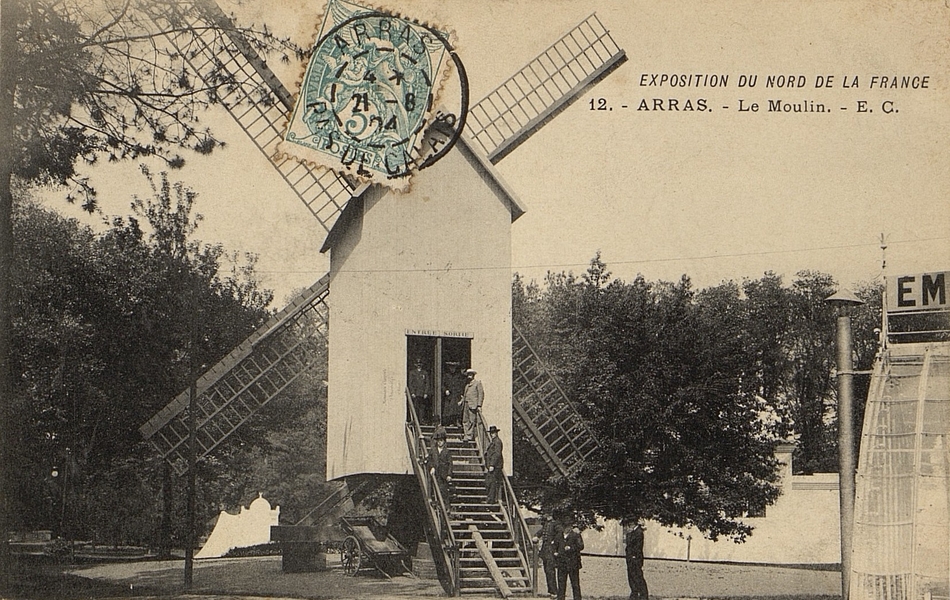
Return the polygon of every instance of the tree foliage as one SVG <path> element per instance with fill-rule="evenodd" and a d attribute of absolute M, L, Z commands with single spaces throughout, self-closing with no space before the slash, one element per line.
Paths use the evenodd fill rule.
<path fill-rule="evenodd" d="M 223 143 L 202 123 L 202 110 L 217 102 L 235 82 L 219 63 L 180 54 L 164 39 L 166 35 L 183 37 L 187 46 L 188 36 L 201 36 L 215 52 L 227 42 L 223 24 L 200 9 L 201 3 L 166 0 L 5 0 L 3 17 L 14 22 L 17 52 L 11 57 L 8 68 L 15 74 L 14 113 L 15 174 L 26 181 L 72 186 L 69 198 L 81 200 L 89 210 L 95 206 L 96 192 L 81 168 L 102 160 L 115 161 L 153 156 L 162 159 L 171 169 L 184 165 L 183 149 L 206 154 Z M 265 28 L 244 28 L 239 31 L 258 49 L 280 52 L 284 60 L 302 51 L 286 40 L 276 38 Z M 273 101 L 270 90 L 261 89 L 257 100 Z"/>
<path fill-rule="evenodd" d="M 221 247 L 190 240 L 196 220 L 192 214 L 194 193 L 182 185 L 170 184 L 163 172 L 157 180 L 147 173 L 153 196 L 135 201 L 137 217 L 115 219 L 102 235 L 27 200 L 17 207 L 14 313 L 14 372 L 18 374 L 13 398 L 16 421 L 16 480 L 27 483 L 17 497 L 24 526 L 58 526 L 61 520 L 88 531 L 78 511 L 65 519 L 61 511 L 90 504 L 79 497 L 97 486 L 108 489 L 141 467 L 140 476 L 155 470 L 142 462 L 149 454 L 136 429 L 184 388 L 202 365 L 212 364 L 241 341 L 267 317 L 271 294 L 261 290 L 253 276 L 253 259 L 227 268 L 231 256 Z M 135 485 L 123 485 L 123 490 L 149 484 L 145 476 Z M 146 234 L 138 218 L 144 218 L 150 232 Z M 60 478 L 50 479 L 55 466 Z M 68 476 L 68 488 L 61 483 Z"/>
<path fill-rule="evenodd" d="M 80 201 L 89 212 L 96 208 L 97 192 L 84 170 L 97 162 L 156 157 L 172 169 L 184 165 L 183 151 L 206 153 L 223 144 L 201 121 L 202 108 L 219 103 L 236 82 L 218 60 L 205 60 L 192 53 L 180 54 L 165 42 L 168 35 L 179 36 L 186 47 L 200 36 L 213 55 L 220 54 L 234 25 L 199 9 L 202 3 L 171 0 L 0 0 L 0 421 L 17 424 L 0 432 L 0 530 L 14 526 L 17 509 L 10 504 L 21 483 L 8 466 L 19 453 L 17 446 L 23 431 L 31 430 L 33 423 L 21 423 L 13 399 L 18 386 L 13 323 L 18 292 L 14 288 L 13 187 L 17 182 L 66 186 L 68 201 Z M 89 342 L 87 327 L 64 318 L 48 322 L 47 342 L 52 346 L 59 335 L 72 352 Z M 280 52 L 282 61 L 303 51 L 284 40 L 278 39 L 264 27 L 239 29 L 255 49 Z M 116 233 L 113 244 L 134 244 L 136 233 L 132 227 Z M 274 102 L 270 89 L 260 89 L 253 95 L 256 102 Z M 135 318 L 140 308 L 116 316 L 122 325 Z M 83 365 L 86 372 L 104 371 L 109 363 Z M 131 304 L 142 301 L 132 290 Z M 121 357 L 127 364 L 136 358 Z"/>
<path fill-rule="evenodd" d="M 563 509 L 621 519 L 652 518 L 665 525 L 695 525 L 713 539 L 724 535 L 740 541 L 752 531 L 741 517 L 760 512 L 777 498 L 774 446 L 781 440 L 797 441 L 800 467 L 809 470 L 836 470 L 835 422 L 832 371 L 834 356 L 832 311 L 823 301 L 836 287 L 830 276 L 803 271 L 788 287 L 774 273 L 738 284 L 730 281 L 697 292 L 685 275 L 679 282 L 649 282 L 640 276 L 630 282 L 613 279 L 598 254 L 585 274 L 549 273 L 543 287 L 515 278 L 513 286 L 514 321 L 539 349 L 601 441 L 601 451 L 572 476 L 539 482 L 523 476 L 522 485 L 548 485 L 537 500 Z M 869 364 L 872 356 L 861 356 L 858 366 Z M 863 325 L 855 329 L 864 340 L 868 334 Z"/>

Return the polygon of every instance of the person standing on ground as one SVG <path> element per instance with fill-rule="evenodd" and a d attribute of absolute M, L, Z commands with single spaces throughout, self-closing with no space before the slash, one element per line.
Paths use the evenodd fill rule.
<path fill-rule="evenodd" d="M 476 378 L 476 371 L 468 368 L 465 372 L 467 380 L 462 396 L 464 438 L 467 442 L 474 440 L 478 413 L 484 401 L 484 394 L 482 382 Z"/>
<path fill-rule="evenodd" d="M 575 524 L 572 528 L 565 528 L 562 533 L 556 538 L 555 557 L 557 568 L 557 578 L 558 600 L 565 600 L 567 580 L 571 581 L 573 600 L 581 600 L 581 593 L 579 577 L 579 573 L 581 566 L 581 552 L 585 546 L 579 529 Z"/>
<path fill-rule="evenodd" d="M 644 562 L 644 527 L 639 520 L 629 527 L 625 536 L 625 556 L 628 581 L 631 591 L 629 600 L 648 600 L 648 590 L 642 569 Z"/>
<path fill-rule="evenodd" d="M 557 582 L 556 567 L 554 556 L 554 550 L 556 543 L 556 539 L 559 534 L 557 523 L 550 514 L 542 516 L 542 527 L 539 536 L 534 538 L 535 543 L 540 542 L 539 555 L 541 559 L 546 582 L 547 592 L 549 596 L 552 600 L 557 598 L 558 586 Z"/>
<path fill-rule="evenodd" d="M 487 500 L 491 504 L 495 504 L 499 503 L 501 493 L 504 482 L 503 481 L 504 473 L 503 444 L 498 435 L 499 429 L 493 424 L 488 431 L 490 437 L 490 441 L 485 452 L 486 470 L 487 468 L 486 479 Z"/>

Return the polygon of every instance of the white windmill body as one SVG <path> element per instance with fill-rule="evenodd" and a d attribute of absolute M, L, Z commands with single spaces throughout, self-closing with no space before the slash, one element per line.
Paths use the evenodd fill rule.
<path fill-rule="evenodd" d="M 524 210 L 491 164 L 479 158 L 463 140 L 439 162 L 413 176 L 411 193 L 394 193 L 376 185 L 350 204 L 333 229 L 326 245 L 330 252 L 330 310 L 327 471 L 328 480 L 360 473 L 412 474 L 405 438 L 407 372 L 412 366 L 408 348 L 414 337 L 426 350 L 425 366 L 434 381 L 453 346 L 457 357 L 476 369 L 485 389 L 484 420 L 499 427 L 505 449 L 506 465 L 511 465 L 512 406 L 510 252 L 512 223 Z"/>

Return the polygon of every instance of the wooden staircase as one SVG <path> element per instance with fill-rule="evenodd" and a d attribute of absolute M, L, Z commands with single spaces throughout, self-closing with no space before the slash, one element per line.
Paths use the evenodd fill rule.
<path fill-rule="evenodd" d="M 464 441 L 461 428 L 447 428 L 447 443 L 453 458 L 453 481 L 454 493 L 451 499 L 450 520 L 454 534 L 460 545 L 460 592 L 484 592 L 486 588 L 495 588 L 496 584 L 474 538 L 473 526 L 485 543 L 493 560 L 509 589 L 513 592 L 530 592 L 531 580 L 529 570 L 530 548 L 527 556 L 517 547 L 510 519 L 502 505 L 488 503 L 486 485 L 486 469 L 482 453 L 474 441 Z"/>
<path fill-rule="evenodd" d="M 419 461 L 414 466 L 417 477 L 422 474 L 425 480 L 420 482 L 430 508 L 427 531 L 430 535 L 429 543 L 434 555 L 438 548 L 442 548 L 440 578 L 446 591 L 452 595 L 479 593 L 496 590 L 506 597 L 517 594 L 532 594 L 534 587 L 531 565 L 534 549 L 510 486 L 506 483 L 501 503 L 488 503 L 485 462 L 481 442 L 464 440 L 461 427 L 447 427 L 447 444 L 453 459 L 452 497 L 446 499 L 436 492 L 436 483 L 421 459 L 431 447 L 435 427 L 407 423 L 407 432 L 415 432 L 413 457 Z M 442 534 L 442 543 L 431 534 L 439 530 L 438 523 L 447 524 L 450 531 Z M 455 547 L 446 548 L 445 537 L 450 537 Z"/>

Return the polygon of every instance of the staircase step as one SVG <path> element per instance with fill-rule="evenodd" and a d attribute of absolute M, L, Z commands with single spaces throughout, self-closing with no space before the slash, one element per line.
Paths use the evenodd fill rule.
<path fill-rule="evenodd" d="M 453 506 L 451 510 L 454 514 L 453 519 L 463 524 L 468 521 L 474 524 L 483 523 L 493 523 L 506 524 L 503 514 L 496 509 L 478 509 L 477 510 L 462 506 L 456 507 Z"/>
<path fill-rule="evenodd" d="M 514 546 L 514 541 L 510 535 L 506 530 L 480 530 L 481 537 L 485 540 L 490 542 L 496 546 L 502 543 L 505 547 L 510 548 Z M 454 534 L 457 540 L 465 542 L 472 541 L 472 535 L 466 530 L 454 530 Z"/>
<path fill-rule="evenodd" d="M 501 567 L 509 569 L 520 569 L 522 566 L 520 559 L 516 557 L 504 558 L 495 557 L 495 562 L 501 569 Z M 481 557 L 475 558 L 460 559 L 460 569 L 467 569 L 480 568 L 484 569 L 484 562 Z"/>
<path fill-rule="evenodd" d="M 513 547 L 509 548 L 500 548 L 496 547 L 491 549 L 492 556 L 503 558 L 508 558 L 514 556 L 518 556 L 518 549 Z M 467 546 L 462 549 L 459 558 L 469 559 L 470 558 L 477 558 L 481 559 L 481 555 L 475 546 Z"/>
<path fill-rule="evenodd" d="M 454 519 L 451 524 L 452 530 L 457 532 L 462 531 L 462 532 L 469 531 L 469 527 L 474 525 L 479 532 L 484 533 L 489 532 L 496 533 L 500 531 L 508 531 L 506 524 L 493 521 L 476 521 L 469 519 L 464 520 Z"/>
<path fill-rule="evenodd" d="M 494 587 L 494 580 L 489 576 L 485 577 L 461 577 L 459 583 L 461 588 L 488 587 Z M 527 584 L 528 578 L 522 575 L 523 576 L 504 577 L 505 581 L 510 584 L 515 582 L 522 584 Z"/>

